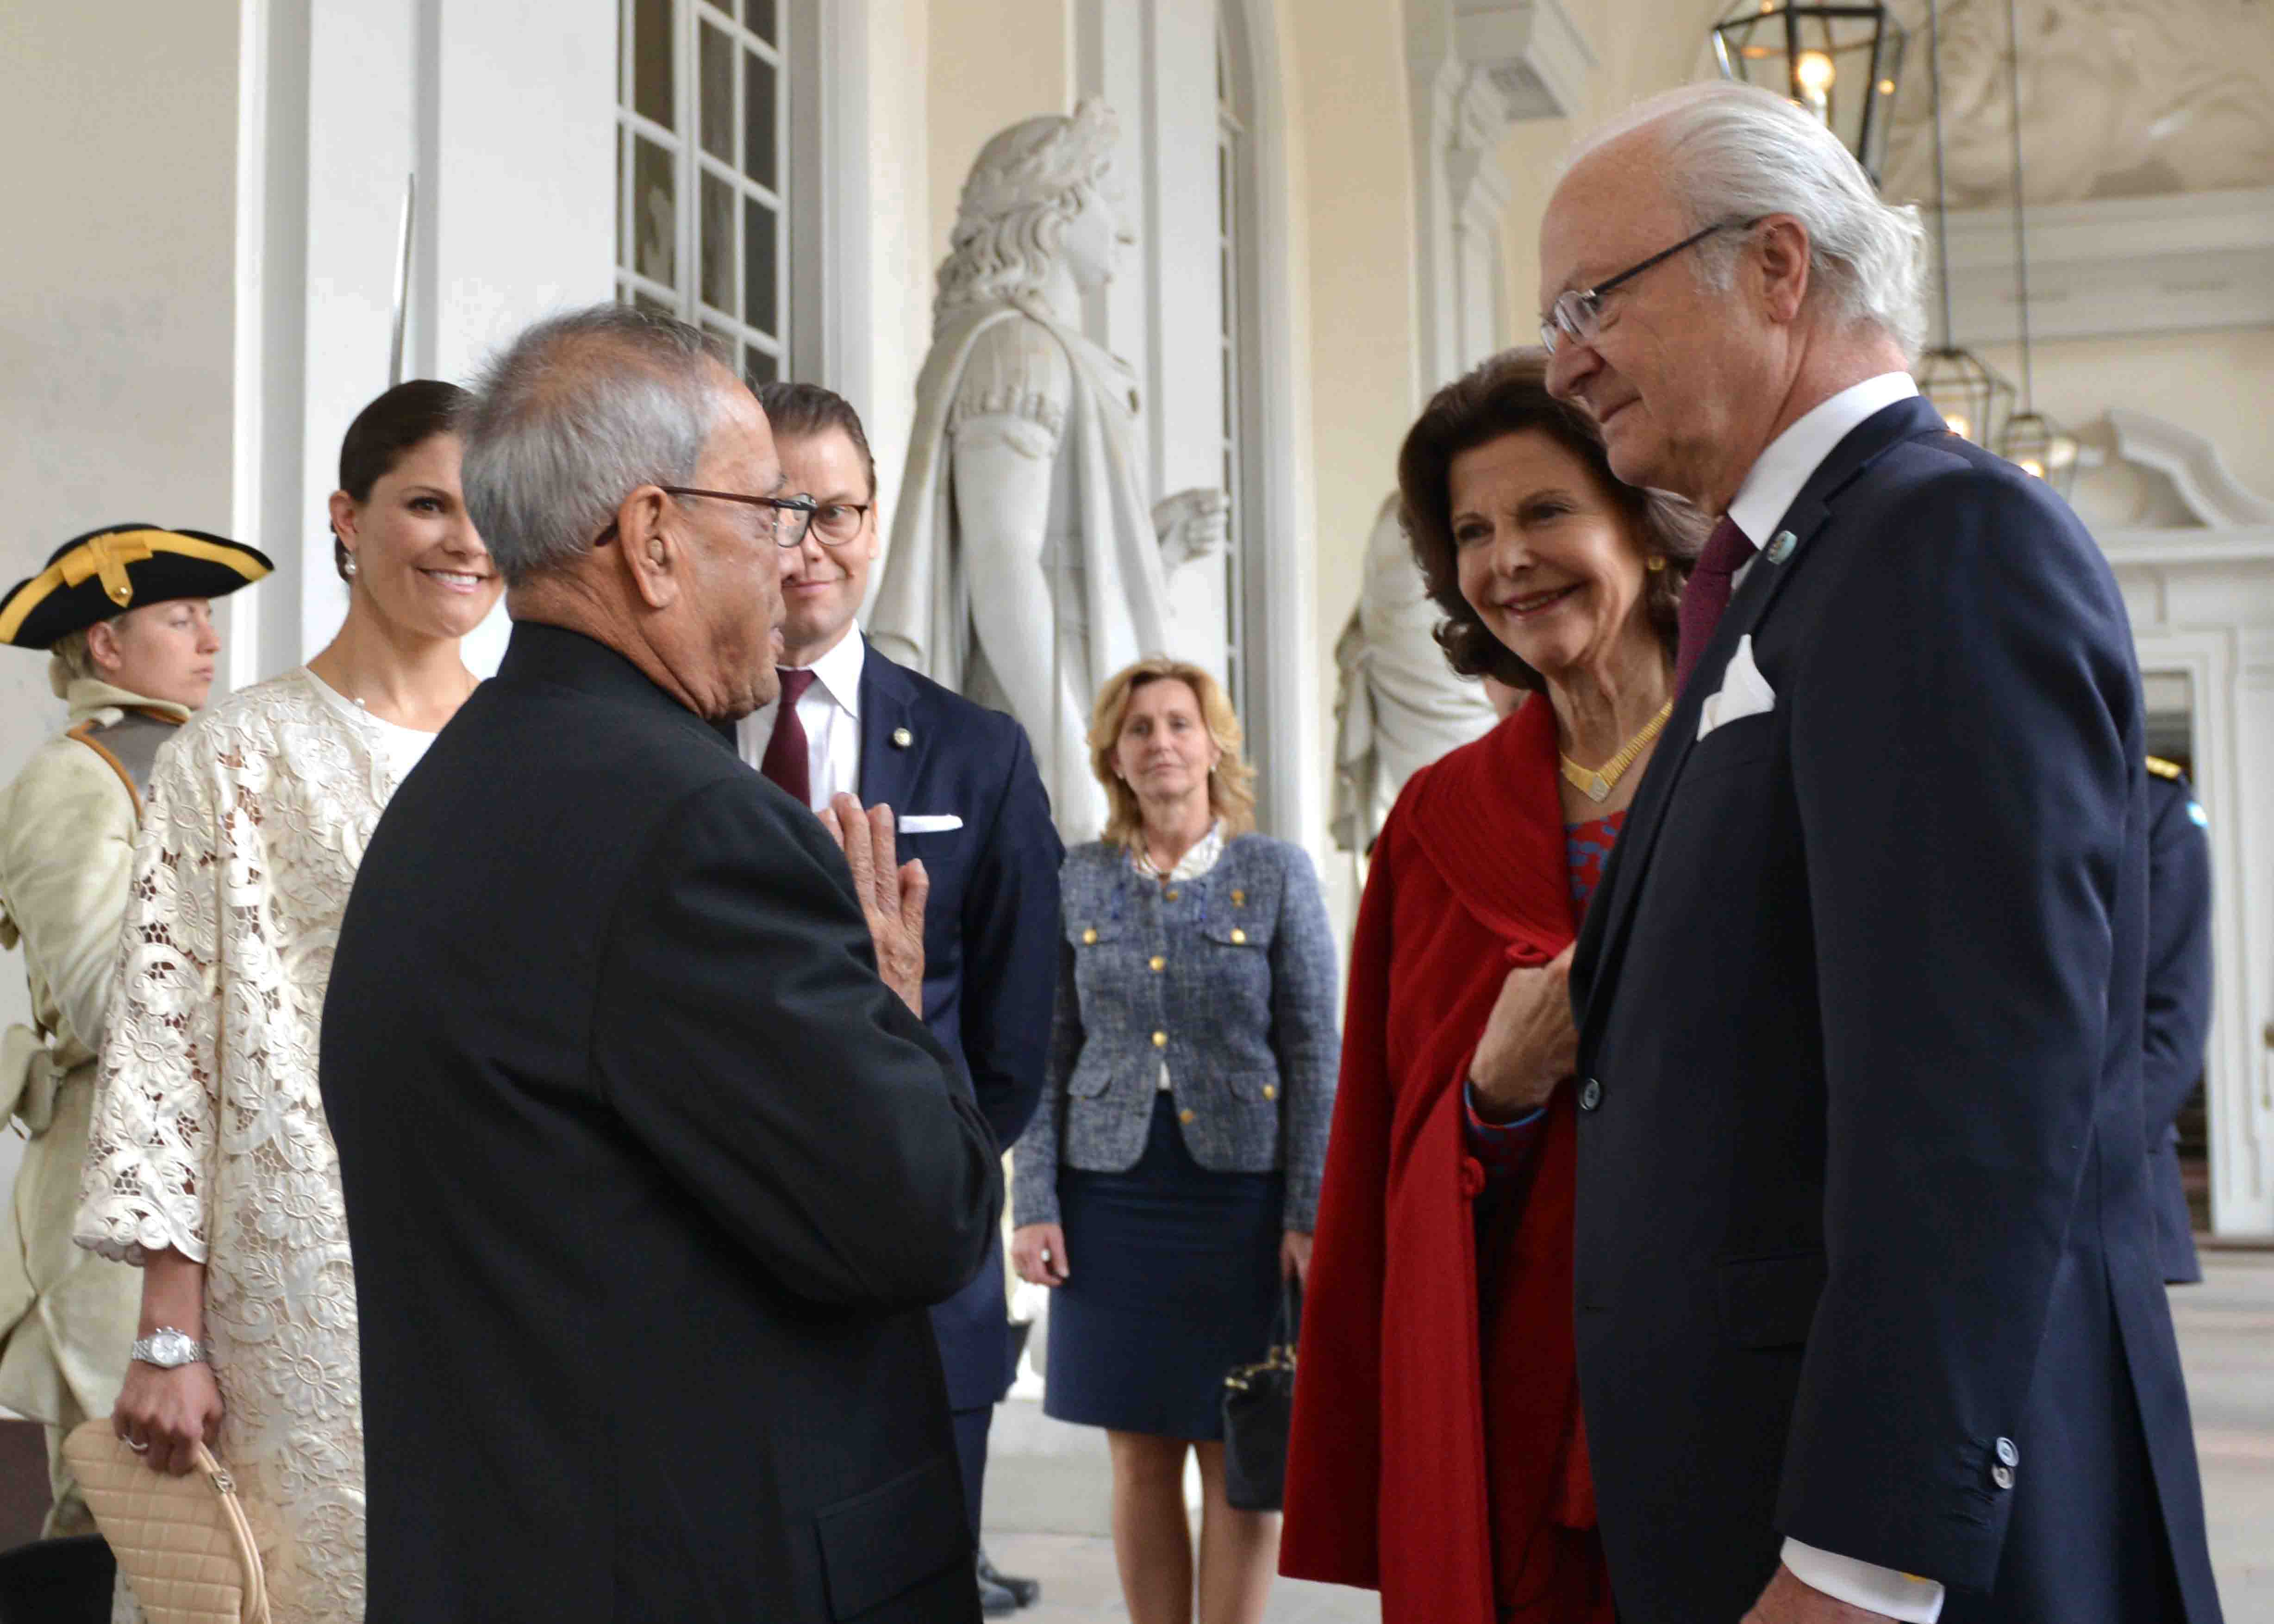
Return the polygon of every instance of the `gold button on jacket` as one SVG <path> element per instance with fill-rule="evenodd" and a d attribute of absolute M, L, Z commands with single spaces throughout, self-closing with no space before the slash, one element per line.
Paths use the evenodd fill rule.
<path fill-rule="evenodd" d="M 1246 936 L 1243 929 L 1235 928 L 1230 933 L 1230 940 L 1234 944 L 1245 944 L 1246 941 Z"/>
<path fill-rule="evenodd" d="M 1085 944 L 1095 944 L 1098 939 L 1098 934 L 1095 928 L 1085 929 L 1082 939 Z"/>
<path fill-rule="evenodd" d="M 1152 1035 L 1152 1044 L 1157 1049 L 1165 1048 L 1168 1041 L 1168 1035 L 1164 1031 L 1156 1031 Z"/>
<path fill-rule="evenodd" d="M 1149 960 L 1149 968 L 1156 974 L 1165 970 L 1166 959 L 1163 956 L 1155 955 Z"/>

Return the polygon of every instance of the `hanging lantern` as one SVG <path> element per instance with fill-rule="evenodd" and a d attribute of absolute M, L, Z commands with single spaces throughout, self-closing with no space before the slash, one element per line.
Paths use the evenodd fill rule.
<path fill-rule="evenodd" d="M 1999 446 L 2014 396 L 2014 386 L 1968 350 L 1945 346 L 1929 350 L 1922 356 L 1914 374 L 1921 393 L 1942 417 L 1951 432 L 1986 448 Z"/>
<path fill-rule="evenodd" d="M 1854 154 L 1876 187 L 1882 171 L 1907 36 L 1886 4 L 1800 4 L 1780 0 L 1743 0 L 1712 32 L 1715 58 L 1723 77 L 1783 94 L 1820 118 Z"/>
<path fill-rule="evenodd" d="M 1999 454 L 2034 477 L 2043 479 L 2065 499 L 2070 492 L 2080 459 L 2080 443 L 2045 415 L 2031 410 L 2013 415 L 1999 444 Z"/>

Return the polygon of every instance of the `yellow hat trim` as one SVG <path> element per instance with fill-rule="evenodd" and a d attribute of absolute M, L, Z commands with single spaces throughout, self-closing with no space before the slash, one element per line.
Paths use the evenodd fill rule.
<path fill-rule="evenodd" d="M 26 583 L 23 590 L 0 612 L 0 643 L 9 642 L 34 610 L 56 590 L 79 587 L 91 577 L 99 577 L 106 595 L 124 612 L 132 603 L 134 590 L 126 568 L 162 552 L 225 565 L 252 583 L 268 573 L 241 550 L 155 529 L 113 532 L 97 536 L 70 551 Z"/>

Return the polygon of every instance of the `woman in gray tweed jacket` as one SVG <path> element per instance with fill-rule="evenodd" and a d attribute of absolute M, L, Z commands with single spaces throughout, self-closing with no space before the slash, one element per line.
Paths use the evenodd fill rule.
<path fill-rule="evenodd" d="M 1013 1260 L 1022 1278 L 1053 1288 L 1044 1410 L 1050 1416 L 1110 1430 L 1118 1562 L 1133 1624 L 1190 1619 L 1195 1568 L 1180 1487 L 1186 1449 L 1197 1452 L 1204 1493 L 1198 1577 L 1200 1624 L 1250 1624 L 1260 1618 L 1276 1562 L 1278 1516 L 1234 1510 L 1224 1501 L 1220 1400 L 1224 1374 L 1265 1351 L 1283 1277 L 1306 1269 L 1338 1070 L 1334 944 L 1314 870 L 1300 846 L 1250 832 L 1253 802 L 1237 719 L 1216 682 L 1198 666 L 1155 657 L 1114 676 L 1096 700 L 1088 734 L 1094 767 L 1112 807 L 1104 838 L 1069 852 L 1062 873 L 1061 973 L 1045 1089 L 1038 1113 L 1014 1147 Z"/>

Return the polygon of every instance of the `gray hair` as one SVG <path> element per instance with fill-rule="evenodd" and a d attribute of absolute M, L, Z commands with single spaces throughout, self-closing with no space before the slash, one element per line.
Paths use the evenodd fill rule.
<path fill-rule="evenodd" d="M 1669 188 L 1696 229 L 1773 214 L 1788 214 L 1803 223 L 1810 238 L 1811 282 L 1841 316 L 1882 329 L 1914 358 L 1924 340 L 1925 231 L 1916 207 L 1881 200 L 1861 166 L 1824 124 L 1788 100 L 1758 87 L 1709 81 L 1688 86 L 1645 100 L 1585 138 L 1573 162 L 1623 137 L 1647 128 L 1662 144 Z M 1725 233 L 1699 245 L 1698 273 L 1717 289 L 1730 286 L 1743 239 Z"/>
<path fill-rule="evenodd" d="M 486 365 L 456 421 L 463 440 L 462 483 L 467 510 L 508 586 L 517 586 L 582 557 L 611 523 L 623 499 L 644 484 L 691 485 L 712 425 L 721 365 L 697 327 L 625 305 L 608 303 L 549 318 L 528 328 Z"/>

